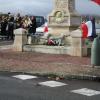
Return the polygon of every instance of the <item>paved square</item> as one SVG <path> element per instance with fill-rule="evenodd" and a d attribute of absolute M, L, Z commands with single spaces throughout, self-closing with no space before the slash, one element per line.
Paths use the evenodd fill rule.
<path fill-rule="evenodd" d="M 61 82 L 53 81 L 48 81 L 44 82 L 41 82 L 38 84 L 51 87 L 57 87 L 67 85 L 67 84 Z"/>
<path fill-rule="evenodd" d="M 26 80 L 29 79 L 37 78 L 37 76 L 27 75 L 14 75 L 16 76 L 11 76 L 22 80 Z"/>
<path fill-rule="evenodd" d="M 84 95 L 88 96 L 92 96 L 100 94 L 100 91 L 98 91 L 86 88 L 81 88 L 83 89 L 73 90 L 71 92 Z"/>

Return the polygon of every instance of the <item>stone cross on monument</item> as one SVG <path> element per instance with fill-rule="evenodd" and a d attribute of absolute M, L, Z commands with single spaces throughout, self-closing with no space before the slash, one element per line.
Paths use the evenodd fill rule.
<path fill-rule="evenodd" d="M 48 17 L 49 23 L 49 27 L 53 28 L 52 29 L 52 33 L 55 34 L 63 33 L 67 35 L 69 35 L 71 31 L 75 30 L 76 29 L 80 26 L 81 20 L 81 18 L 75 9 L 75 0 L 54 0 L 54 5 L 55 3 L 54 8 L 51 14 L 50 13 Z"/>

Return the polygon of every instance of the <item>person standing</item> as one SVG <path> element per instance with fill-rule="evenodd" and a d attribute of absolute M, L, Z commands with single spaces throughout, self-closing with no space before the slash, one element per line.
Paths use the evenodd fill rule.
<path fill-rule="evenodd" d="M 21 28 L 22 24 L 21 25 L 22 17 L 21 18 L 20 14 L 19 12 L 15 18 L 15 22 L 14 20 L 15 25 L 15 29 Z"/>
<path fill-rule="evenodd" d="M 9 16 L 8 23 L 8 24 L 7 28 L 8 26 L 7 31 L 7 38 L 11 40 L 14 40 L 14 17 L 13 16 Z"/>
<path fill-rule="evenodd" d="M 29 27 L 29 31 L 28 29 L 30 35 L 35 35 L 36 31 L 36 27 L 37 27 L 36 23 L 36 19 L 33 15 L 31 18 L 31 23 Z"/>
<path fill-rule="evenodd" d="M 5 16 L 2 16 L 1 21 L 1 35 L 5 36 L 7 32 L 6 30 L 7 24 L 7 20 Z"/>
<path fill-rule="evenodd" d="M 30 17 L 26 15 L 24 21 L 24 26 L 27 30 L 28 29 L 31 23 L 32 23 Z"/>

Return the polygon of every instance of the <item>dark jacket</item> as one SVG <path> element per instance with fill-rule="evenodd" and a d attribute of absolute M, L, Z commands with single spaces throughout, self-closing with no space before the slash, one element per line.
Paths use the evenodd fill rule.
<path fill-rule="evenodd" d="M 29 33 L 30 34 L 35 34 L 36 32 L 36 27 L 37 27 L 36 23 L 36 19 L 35 18 L 31 21 L 33 22 L 29 25 L 29 31 L 28 29 Z"/>

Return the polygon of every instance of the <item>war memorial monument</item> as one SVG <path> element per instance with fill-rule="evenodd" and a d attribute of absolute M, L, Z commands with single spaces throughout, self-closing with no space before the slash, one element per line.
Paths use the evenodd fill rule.
<path fill-rule="evenodd" d="M 82 32 L 80 28 L 81 21 L 81 17 L 77 12 L 75 9 L 75 0 L 54 0 L 54 8 L 52 12 L 48 15 L 48 24 L 51 29 L 53 29 L 48 33 L 55 37 L 61 37 L 59 36 L 63 37 L 61 36 L 65 37 L 63 38 L 64 44 L 63 46 L 55 46 L 39 45 L 35 45 L 29 44 L 31 45 L 26 45 L 28 40 L 27 40 L 26 36 L 27 38 L 27 31 L 26 31 L 23 29 L 19 29 L 15 30 L 15 38 L 13 46 L 13 50 L 18 51 L 32 51 L 44 53 L 61 54 L 67 54 L 73 56 L 87 56 L 87 48 L 84 48 L 83 43 L 82 36 Z"/>

